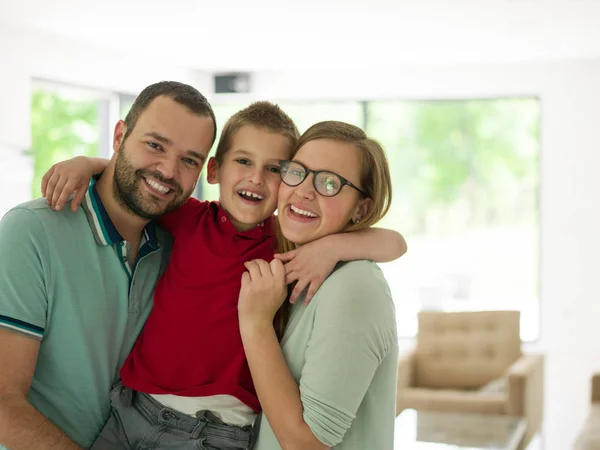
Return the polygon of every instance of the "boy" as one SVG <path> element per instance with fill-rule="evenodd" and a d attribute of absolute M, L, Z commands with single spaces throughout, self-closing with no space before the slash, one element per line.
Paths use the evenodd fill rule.
<path fill-rule="evenodd" d="M 142 332 L 121 370 L 122 384 L 118 384 L 111 394 L 112 415 L 92 449 L 128 448 L 144 445 L 163 447 L 176 444 L 180 448 L 197 448 L 197 441 L 210 448 L 249 448 L 252 441 L 252 423 L 260 408 L 246 360 L 239 331 L 237 304 L 245 262 L 254 259 L 272 260 L 275 249 L 274 218 L 280 181 L 279 160 L 290 159 L 299 135 L 293 122 L 277 105 L 259 101 L 236 113 L 225 125 L 215 155 L 208 163 L 208 182 L 219 184 L 220 202 L 202 202 L 192 199 L 160 220 L 161 225 L 175 238 L 170 261 L 156 288 L 153 308 Z M 403 251 L 391 255 L 389 242 L 383 243 L 380 233 L 388 233 L 390 238 L 404 241 L 397 233 L 380 230 L 369 230 L 360 237 L 362 245 L 342 243 L 332 252 L 323 244 L 323 256 L 332 260 L 327 272 L 318 275 L 323 280 L 338 260 L 364 258 L 387 260 L 400 256 Z M 150 186 L 158 197 L 169 195 L 169 183 L 154 180 Z M 101 164 L 87 169 L 88 173 L 101 171 Z M 52 199 L 52 192 L 47 191 L 45 196 Z"/>

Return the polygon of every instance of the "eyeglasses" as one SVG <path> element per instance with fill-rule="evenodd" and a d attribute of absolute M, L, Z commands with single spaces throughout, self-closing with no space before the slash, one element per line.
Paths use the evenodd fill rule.
<path fill-rule="evenodd" d="M 368 197 L 364 192 L 352 183 L 343 177 L 333 172 L 309 169 L 297 161 L 283 160 L 279 162 L 280 164 L 280 174 L 282 182 L 290 186 L 298 186 L 305 180 L 310 173 L 314 173 L 313 180 L 313 185 L 315 190 L 321 195 L 327 197 L 332 197 L 336 195 L 340 192 L 344 185 L 350 186 L 358 191 L 364 197 Z"/>

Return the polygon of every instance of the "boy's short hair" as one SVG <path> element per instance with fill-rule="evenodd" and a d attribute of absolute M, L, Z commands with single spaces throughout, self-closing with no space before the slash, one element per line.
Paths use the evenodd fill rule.
<path fill-rule="evenodd" d="M 218 164 L 222 164 L 225 154 L 230 150 L 235 133 L 241 128 L 246 125 L 251 125 L 287 137 L 290 141 L 290 151 L 294 149 L 300 136 L 297 127 L 291 118 L 277 105 L 267 101 L 255 102 L 231 116 L 224 125 L 215 153 L 215 158 Z"/>

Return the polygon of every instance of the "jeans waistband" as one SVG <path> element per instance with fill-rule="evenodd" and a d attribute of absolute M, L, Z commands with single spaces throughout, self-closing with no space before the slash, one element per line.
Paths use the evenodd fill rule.
<path fill-rule="evenodd" d="M 241 427 L 217 422 L 212 419 L 210 412 L 204 411 L 198 413 L 196 418 L 165 406 L 148 395 L 122 386 L 121 398 L 146 414 L 154 422 L 161 425 L 178 429 L 191 434 L 194 439 L 205 435 L 207 444 L 211 444 L 211 438 L 218 439 L 221 444 L 225 440 L 230 446 L 242 449 L 251 449 L 253 442 L 253 426 Z"/>

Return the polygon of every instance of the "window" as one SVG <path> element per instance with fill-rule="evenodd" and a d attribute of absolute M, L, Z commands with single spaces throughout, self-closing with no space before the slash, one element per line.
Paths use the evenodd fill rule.
<path fill-rule="evenodd" d="M 34 169 L 31 190 L 32 199 L 41 195 L 40 186 L 42 175 L 55 163 L 79 155 L 108 157 L 111 153 L 112 127 L 117 119 L 115 111 L 118 110 L 118 98 L 115 94 L 48 82 L 35 82 L 31 100 L 32 146 L 29 153 L 33 156 Z"/>
<path fill-rule="evenodd" d="M 396 229 L 404 234 L 409 244 L 409 253 L 399 260 L 381 266 L 391 287 L 396 306 L 399 336 L 412 338 L 417 332 L 417 313 L 421 310 L 441 310 L 446 311 L 512 309 L 521 310 L 521 334 L 524 341 L 535 340 L 539 334 L 539 220 L 538 207 L 540 143 L 539 138 L 540 106 L 537 98 L 502 98 L 498 99 L 439 101 L 401 101 L 289 102 L 279 104 L 296 122 L 301 132 L 320 120 L 343 120 L 362 127 L 369 135 L 382 143 L 389 159 L 393 183 L 393 201 L 391 210 L 379 226 Z M 228 117 L 246 105 L 214 104 L 220 130 Z M 218 199 L 218 187 L 207 184 L 203 175 L 201 197 L 208 199 Z"/>
<path fill-rule="evenodd" d="M 403 258 L 382 266 L 391 287 L 396 306 L 399 335 L 405 337 L 414 336 L 417 330 L 417 312 L 423 309 L 448 311 L 514 309 L 521 311 L 521 334 L 524 341 L 531 341 L 539 336 L 539 238 L 538 215 L 540 106 L 536 98 L 486 100 L 406 102 L 372 102 L 368 104 L 366 131 L 382 143 L 388 155 L 392 174 L 394 197 L 391 210 L 380 225 L 402 231 L 409 244 L 409 252 Z"/>

